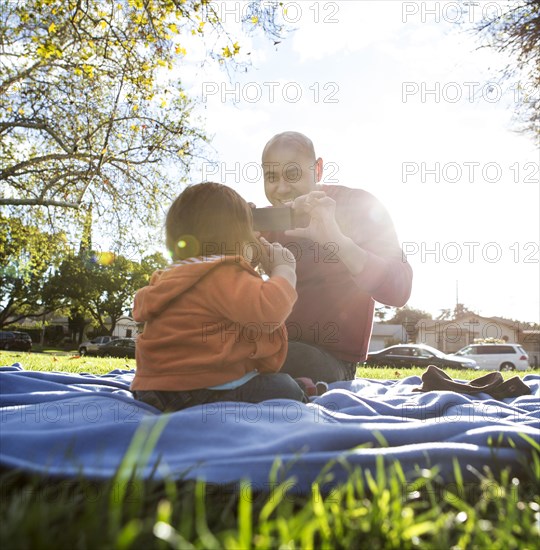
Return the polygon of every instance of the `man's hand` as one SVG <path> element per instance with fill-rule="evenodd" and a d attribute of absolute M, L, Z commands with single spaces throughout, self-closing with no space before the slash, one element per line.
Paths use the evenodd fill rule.
<path fill-rule="evenodd" d="M 296 212 L 310 214 L 310 222 L 308 227 L 284 231 L 287 236 L 311 239 L 313 241 L 323 246 L 328 243 L 336 244 L 338 258 L 344 263 L 352 275 L 360 274 L 364 269 L 366 264 L 367 252 L 342 232 L 335 218 L 336 202 L 321 191 L 313 191 L 305 195 L 299 196 L 289 204 Z"/>
<path fill-rule="evenodd" d="M 322 191 L 313 191 L 307 194 L 299 196 L 288 204 L 296 213 L 310 215 L 310 222 L 307 228 L 297 228 L 285 231 L 285 235 L 300 238 L 306 238 L 322 244 L 330 242 L 338 242 L 344 237 L 335 218 L 336 202 Z"/>

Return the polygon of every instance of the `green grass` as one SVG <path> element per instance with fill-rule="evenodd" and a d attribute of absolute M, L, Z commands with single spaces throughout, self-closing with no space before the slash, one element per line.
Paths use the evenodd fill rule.
<path fill-rule="evenodd" d="M 21 364 L 25 370 L 33 370 L 51 372 L 90 373 L 98 375 L 105 374 L 113 370 L 120 369 L 127 370 L 135 368 L 135 360 L 127 358 L 123 359 L 113 358 L 101 358 L 76 355 L 76 352 L 65 352 L 54 350 L 46 350 L 40 353 L 22 352 L 0 351 L 0 365 L 10 365 L 17 362 Z"/>
<path fill-rule="evenodd" d="M 358 366 L 356 376 L 358 377 L 370 379 L 397 380 L 405 378 L 413 375 L 420 376 L 426 370 L 422 368 L 400 369 L 390 368 Z M 468 369 L 443 369 L 451 378 L 462 380 L 472 380 L 484 375 L 489 371 L 479 371 Z M 500 372 L 504 380 L 516 376 L 516 372 L 509 371 Z M 520 372 L 519 375 L 530 373 L 534 371 L 528 371 L 524 373 Z"/>
<path fill-rule="evenodd" d="M 56 371 L 79 373 L 85 372 L 98 375 L 107 373 L 116 369 L 135 369 L 135 359 L 100 358 L 77 355 L 75 351 L 71 352 L 52 350 L 45 350 L 39 353 L 15 352 L 0 351 L 0 365 L 10 365 L 18 361 L 27 370 L 35 370 L 51 372 Z M 392 380 L 405 378 L 414 375 L 420 376 L 424 370 L 423 368 L 402 369 L 358 366 L 357 377 L 372 379 Z M 471 380 L 483 375 L 486 371 L 481 371 L 454 369 L 444 369 L 453 378 L 465 380 Z M 516 372 L 501 372 L 502 376 L 506 379 L 516 375 Z M 522 375 L 527 373 L 518 373 Z"/>
<path fill-rule="evenodd" d="M 167 549 L 214 548 L 299 549 L 320 548 L 337 549 L 478 548 L 507 550 L 536 548 L 540 534 L 540 455 L 534 453 L 527 479 L 513 479 L 505 472 L 496 478 L 487 471 L 478 474 L 476 483 L 462 482 L 457 468 L 457 483 L 442 485 L 435 470 L 418 472 L 415 480 L 406 480 L 399 463 L 385 468 L 380 461 L 376 470 L 363 474 L 351 469 L 348 482 L 324 494 L 323 490 L 332 480 L 329 474 L 323 472 L 308 496 L 294 496 L 286 490 L 294 480 L 280 484 L 270 479 L 270 492 L 256 494 L 245 481 L 236 486 L 207 485 L 202 482 L 144 482 L 130 477 L 129 463 L 143 451 L 135 443 L 115 479 L 103 484 L 84 479 L 58 481 L 29 476 L 17 471 L 0 471 L 0 547 L 8 549 Z M 12 353 L 0 352 L 0 365 L 19 361 L 26 370 L 103 373 L 116 369 L 134 368 L 134 360 L 86 358 L 72 358 L 68 355 Z M 358 368 L 358 376 L 376 379 L 397 379 L 421 373 L 420 369 L 403 370 Z M 478 376 L 475 371 L 448 371 L 452 377 L 466 379 Z"/>

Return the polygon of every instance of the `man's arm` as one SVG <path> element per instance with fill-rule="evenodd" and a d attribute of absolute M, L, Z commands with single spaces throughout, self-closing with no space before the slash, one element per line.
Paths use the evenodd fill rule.
<path fill-rule="evenodd" d="M 349 190 L 345 208 L 339 209 L 336 217 L 336 201 L 321 191 L 315 191 L 297 198 L 292 205 L 297 211 L 310 213 L 311 219 L 309 227 L 285 231 L 287 236 L 308 238 L 319 243 L 334 243 L 339 258 L 350 272 L 359 288 L 368 293 L 376 300 L 384 304 L 399 307 L 406 303 L 410 295 L 412 284 L 412 270 L 399 245 L 392 221 L 381 203 L 370 194 L 353 190 Z M 357 199 L 361 192 L 362 200 Z"/>
<path fill-rule="evenodd" d="M 337 244 L 343 252 L 339 256 L 354 277 L 355 281 L 360 288 L 371 295 L 375 300 L 383 304 L 396 307 L 402 307 L 409 299 L 412 287 L 412 268 L 404 256 L 401 258 L 380 256 L 357 245 L 349 237 L 344 237 L 342 244 Z"/>

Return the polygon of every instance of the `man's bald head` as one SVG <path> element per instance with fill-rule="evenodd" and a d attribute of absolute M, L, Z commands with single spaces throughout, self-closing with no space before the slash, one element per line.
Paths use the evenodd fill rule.
<path fill-rule="evenodd" d="M 306 136 L 299 132 L 291 131 L 287 131 L 275 135 L 268 141 L 263 151 L 262 155 L 263 163 L 266 154 L 269 150 L 277 146 L 290 148 L 298 154 L 314 163 L 316 158 L 313 142 Z"/>

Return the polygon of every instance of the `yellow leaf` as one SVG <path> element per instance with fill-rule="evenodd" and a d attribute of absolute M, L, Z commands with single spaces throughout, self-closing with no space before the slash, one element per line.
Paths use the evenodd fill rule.
<path fill-rule="evenodd" d="M 84 64 L 83 64 L 82 68 L 84 72 L 89 78 L 93 78 L 94 74 L 94 68 L 92 65 Z"/>
<path fill-rule="evenodd" d="M 181 55 L 186 55 L 186 53 L 187 53 L 185 48 L 180 46 L 176 46 L 175 51 L 176 54 Z"/>
<path fill-rule="evenodd" d="M 173 33 L 178 34 L 179 32 L 177 27 L 176 24 L 172 23 L 173 24 L 169 24 L 168 27 Z"/>
<path fill-rule="evenodd" d="M 44 44 L 40 44 L 37 49 L 36 51 L 37 55 L 43 58 L 47 58 L 50 57 L 50 54 L 46 45 Z"/>
<path fill-rule="evenodd" d="M 157 62 L 158 64 L 158 65 L 162 66 L 166 66 L 167 64 L 164 60 L 160 59 L 159 58 Z"/>
<path fill-rule="evenodd" d="M 55 47 L 49 44 L 50 45 L 41 45 L 38 49 L 37 51 L 38 55 L 47 59 L 51 57 L 56 55 L 58 58 L 58 52 Z"/>
<path fill-rule="evenodd" d="M 252 16 L 251 19 L 251 23 L 256 24 L 258 23 L 259 19 L 257 16 Z"/>
<path fill-rule="evenodd" d="M 139 106 L 135 104 L 135 105 L 132 106 L 132 110 L 135 111 L 137 111 L 139 108 Z"/>
<path fill-rule="evenodd" d="M 99 24 L 102 29 L 106 28 L 107 26 L 107 22 L 102 20 L 101 20 Z"/>
<path fill-rule="evenodd" d="M 51 34 L 55 33 L 56 29 L 56 26 L 54 22 L 52 23 L 51 23 L 48 29 L 48 33 Z"/>

